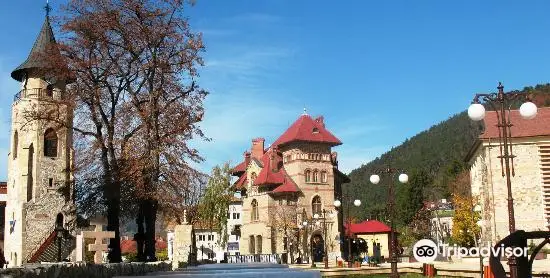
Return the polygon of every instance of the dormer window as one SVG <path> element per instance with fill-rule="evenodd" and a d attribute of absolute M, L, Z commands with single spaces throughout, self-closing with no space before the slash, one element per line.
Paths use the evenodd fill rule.
<path fill-rule="evenodd" d="M 313 134 L 315 134 L 319 133 L 319 129 L 315 127 L 314 127 L 312 131 Z"/>

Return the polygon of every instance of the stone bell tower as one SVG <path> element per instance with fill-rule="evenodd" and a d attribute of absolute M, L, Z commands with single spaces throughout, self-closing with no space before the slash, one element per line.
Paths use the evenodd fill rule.
<path fill-rule="evenodd" d="M 5 246 L 4 255 L 10 266 L 17 266 L 27 263 L 55 261 L 67 258 L 74 248 L 74 238 L 72 234 L 74 230 L 75 211 L 72 178 L 72 163 L 73 159 L 72 140 L 72 130 L 67 128 L 73 119 L 72 110 L 64 103 L 65 89 L 67 81 L 47 74 L 48 70 L 52 68 L 45 58 L 48 49 L 52 47 L 55 40 L 49 19 L 49 6 L 46 6 L 46 18 L 27 59 L 11 73 L 11 77 L 21 83 L 21 90 L 15 95 L 12 110 L 10 152 L 8 156 L 8 192 L 5 221 Z M 60 240 L 62 248 L 57 246 Z M 49 118 L 55 114 L 55 119 Z"/>

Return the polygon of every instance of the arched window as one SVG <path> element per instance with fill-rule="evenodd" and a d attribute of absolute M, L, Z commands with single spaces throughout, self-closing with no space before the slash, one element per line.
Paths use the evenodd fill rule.
<path fill-rule="evenodd" d="M 320 217 L 321 213 L 321 205 L 322 207 L 321 198 L 319 196 L 315 196 L 312 201 L 312 214 L 318 214 Z"/>
<path fill-rule="evenodd" d="M 326 183 L 327 181 L 327 172 L 325 171 L 321 171 L 321 182 Z"/>
<path fill-rule="evenodd" d="M 44 135 L 44 155 L 47 157 L 57 157 L 57 149 L 58 141 L 56 132 L 51 128 L 47 129 Z"/>
<path fill-rule="evenodd" d="M 254 185 L 254 182 L 257 177 L 257 174 L 256 173 L 252 173 L 251 176 L 251 185 Z"/>
<path fill-rule="evenodd" d="M 17 158 L 18 146 L 18 132 L 16 131 L 14 132 L 13 145 L 13 159 L 16 159 Z"/>
<path fill-rule="evenodd" d="M 55 227 L 63 228 L 63 214 L 59 213 L 58 213 L 56 217 Z"/>
<path fill-rule="evenodd" d="M 249 238 L 249 252 L 250 254 L 254 254 L 255 252 L 255 239 L 254 235 L 250 235 Z"/>
<path fill-rule="evenodd" d="M 318 178 L 319 174 L 319 173 L 316 169 L 313 173 L 313 182 L 318 182 L 319 180 Z"/>
<path fill-rule="evenodd" d="M 256 238 L 256 253 L 258 254 L 262 254 L 262 237 L 261 235 L 257 235 Z"/>
<path fill-rule="evenodd" d="M 252 208 L 251 213 L 251 220 L 254 221 L 258 221 L 259 217 L 258 206 L 257 200 L 255 199 L 253 199 L 251 205 Z"/>
<path fill-rule="evenodd" d="M 50 84 L 51 85 L 47 85 L 46 90 L 46 96 L 51 97 L 53 97 L 53 86 Z"/>
<path fill-rule="evenodd" d="M 311 182 L 311 172 L 310 170 L 306 170 L 305 173 L 305 182 L 307 183 Z"/>

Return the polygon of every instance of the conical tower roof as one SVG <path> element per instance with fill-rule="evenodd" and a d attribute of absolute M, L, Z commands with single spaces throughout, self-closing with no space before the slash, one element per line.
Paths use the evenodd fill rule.
<path fill-rule="evenodd" d="M 39 34 L 26 60 L 11 73 L 11 77 L 16 80 L 22 82 L 26 71 L 35 68 L 48 68 L 48 63 L 44 60 L 43 56 L 49 44 L 56 42 L 49 20 L 48 15 L 46 17 Z"/>

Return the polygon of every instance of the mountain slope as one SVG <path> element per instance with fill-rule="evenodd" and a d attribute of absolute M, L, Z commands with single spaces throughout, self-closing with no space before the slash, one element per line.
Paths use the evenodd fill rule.
<path fill-rule="evenodd" d="M 352 208 L 352 215 L 357 218 L 377 218 L 382 220 L 386 218 L 385 209 L 387 201 L 388 178 L 384 176 L 378 186 L 370 183 L 369 178 L 375 171 L 389 165 L 393 168 L 402 169 L 411 176 L 421 171 L 425 171 L 431 177 L 432 183 L 426 186 L 423 194 L 424 200 L 432 200 L 449 197 L 448 184 L 461 172 L 465 169 L 463 159 L 477 138 L 483 130 L 482 122 L 474 122 L 469 119 L 466 110 L 449 118 L 416 135 L 372 161 L 352 171 L 349 175 L 351 182 L 344 187 L 345 196 L 353 196 L 353 199 L 360 199 L 362 203 L 361 208 Z M 550 83 L 533 87 L 525 87 L 521 92 L 533 94 L 534 102 L 539 106 L 550 106 Z M 408 201 L 404 197 L 404 185 L 399 185 L 397 191 L 397 203 Z M 396 176 L 394 180 L 398 183 Z"/>

